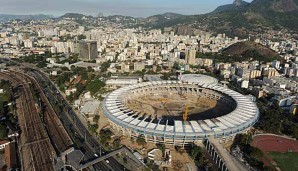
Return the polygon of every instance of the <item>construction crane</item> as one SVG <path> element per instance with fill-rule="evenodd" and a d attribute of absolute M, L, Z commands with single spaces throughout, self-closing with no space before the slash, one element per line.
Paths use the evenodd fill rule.
<path fill-rule="evenodd" d="M 185 111 L 183 115 L 183 120 L 186 121 L 188 117 L 188 111 L 189 113 L 188 109 L 189 110 L 188 108 L 188 104 L 186 104 Z"/>

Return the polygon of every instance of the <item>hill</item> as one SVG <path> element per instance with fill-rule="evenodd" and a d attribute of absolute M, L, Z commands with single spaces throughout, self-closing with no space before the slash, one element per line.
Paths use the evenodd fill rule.
<path fill-rule="evenodd" d="M 269 48 L 260 44 L 259 44 L 252 42 L 238 42 L 240 43 L 236 43 L 223 50 L 222 54 L 230 56 L 240 56 L 246 59 L 252 58 L 255 60 L 266 61 L 272 61 L 279 58 L 279 54 Z"/>
<path fill-rule="evenodd" d="M 77 19 L 88 18 L 94 18 L 92 16 L 88 16 L 83 14 L 75 13 L 67 13 L 59 17 L 60 19 L 67 18 L 73 18 Z"/>
<path fill-rule="evenodd" d="M 0 22 L 5 22 L 13 20 L 42 20 L 51 18 L 55 18 L 51 15 L 38 14 L 36 15 L 16 15 L 4 14 L 0 14 Z"/>
<path fill-rule="evenodd" d="M 185 26 L 191 27 L 194 29 L 200 28 L 201 29 L 210 30 L 216 33 L 225 33 L 230 36 L 247 37 L 249 31 L 254 30 L 258 30 L 261 28 L 271 28 L 278 29 L 285 28 L 294 31 L 298 32 L 298 0 L 254 0 L 250 3 L 240 0 L 235 0 L 233 4 L 224 5 L 217 8 L 212 12 L 207 14 L 197 15 L 174 15 L 169 17 L 163 14 L 161 15 L 157 15 L 146 18 L 142 23 L 141 26 L 153 28 L 159 28 L 172 27 L 176 32 L 178 27 Z M 188 33 L 190 31 L 182 31 Z"/>
<path fill-rule="evenodd" d="M 212 13 L 216 13 L 225 11 L 234 10 L 240 10 L 245 8 L 245 6 L 249 4 L 248 2 L 241 0 L 236 0 L 232 3 L 234 4 L 229 4 L 220 6 L 215 9 Z"/>
<path fill-rule="evenodd" d="M 261 62 L 270 62 L 274 60 L 280 60 L 280 58 L 278 54 L 270 49 L 262 45 L 252 42 L 242 42 L 231 45 L 230 47 L 229 47 L 223 50 L 222 53 L 197 53 L 197 58 L 204 58 L 213 59 L 214 61 L 221 62 L 239 62 L 246 61 L 257 60 Z"/>

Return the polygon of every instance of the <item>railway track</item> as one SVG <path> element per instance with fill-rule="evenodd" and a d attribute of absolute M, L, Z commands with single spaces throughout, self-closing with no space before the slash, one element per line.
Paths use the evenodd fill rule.
<path fill-rule="evenodd" d="M 87 160 L 89 159 L 93 159 L 95 158 L 94 153 L 100 154 L 100 145 L 89 132 L 81 122 L 77 116 L 67 102 L 59 92 L 57 88 L 54 85 L 48 78 L 44 76 L 38 71 L 34 71 L 34 78 L 39 81 L 44 82 L 46 83 L 46 87 L 42 88 L 47 95 L 48 92 L 48 99 L 52 99 L 63 105 L 63 112 L 60 113 L 59 117 L 63 123 L 69 134 L 70 135 L 74 138 L 78 136 L 85 139 L 84 143 L 83 141 L 85 151 L 84 154 Z M 108 164 L 104 161 L 102 161 L 93 165 L 93 168 L 97 171 L 103 170 L 120 171 L 124 169 L 116 160 L 112 160 L 117 164 L 110 165 Z"/>
<path fill-rule="evenodd" d="M 19 147 L 20 155 L 22 162 L 22 170 L 54 170 L 53 160 L 55 155 L 55 151 L 54 151 L 49 139 L 43 126 L 37 110 L 33 96 L 30 89 L 31 84 L 28 78 L 21 77 L 11 72 L 7 73 L 1 72 L 0 77 L 7 80 L 10 80 L 14 86 L 19 85 L 20 95 L 18 99 L 16 99 L 16 103 L 18 115 L 19 123 L 22 132 L 20 136 L 20 142 Z"/>
<path fill-rule="evenodd" d="M 43 119 L 47 132 L 49 135 L 51 142 L 55 149 L 58 155 L 59 154 L 66 150 L 73 144 L 71 139 L 64 128 L 60 120 L 57 115 L 57 114 L 48 100 L 41 87 L 37 81 L 32 77 L 28 75 L 27 78 L 34 84 L 37 89 L 39 93 L 40 99 L 42 103 L 44 108 Z M 17 72 L 15 71 L 16 74 L 22 76 L 23 74 L 24 73 Z"/>
<path fill-rule="evenodd" d="M 18 117 L 21 130 L 19 147 L 21 162 L 21 166 L 23 171 L 30 170 L 34 170 L 38 171 L 43 170 L 54 170 L 54 159 L 56 156 L 56 154 L 67 149 L 72 143 L 68 135 L 64 129 L 60 121 L 57 117 L 52 107 L 43 93 L 38 84 L 34 79 L 27 75 L 13 71 L 7 72 L 0 72 L 0 79 L 10 80 L 14 86 L 18 86 L 19 90 L 19 98 L 16 99 L 16 104 L 18 113 Z M 44 112 L 44 119 L 46 119 L 46 124 L 43 123 L 40 116 L 33 96 L 31 91 L 31 87 L 33 84 L 37 87 L 41 96 L 41 99 L 46 105 Z M 51 137 L 51 139 L 49 138 L 48 133 Z M 45 125 L 47 128 L 46 130 Z"/>

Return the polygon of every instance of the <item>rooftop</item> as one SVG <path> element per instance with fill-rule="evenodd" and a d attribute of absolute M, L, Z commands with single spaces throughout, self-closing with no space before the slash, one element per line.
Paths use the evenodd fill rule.
<path fill-rule="evenodd" d="M 95 114 L 98 108 L 99 108 L 100 102 L 97 100 L 90 100 L 92 101 L 87 101 L 84 105 L 80 111 L 82 114 Z"/>
<path fill-rule="evenodd" d="M 218 80 L 217 79 L 210 76 L 199 74 L 184 74 L 186 75 L 182 75 L 179 77 L 179 81 L 180 80 L 183 82 L 196 84 L 200 83 L 198 84 L 207 84 L 212 85 L 210 84 L 214 85 L 218 83 Z"/>

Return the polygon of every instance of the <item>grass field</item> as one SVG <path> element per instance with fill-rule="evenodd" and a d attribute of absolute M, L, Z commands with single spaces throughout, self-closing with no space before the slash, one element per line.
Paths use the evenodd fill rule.
<path fill-rule="evenodd" d="M 269 156 L 274 160 L 279 168 L 283 171 L 297 171 L 298 169 L 298 153 L 292 152 L 281 153 L 279 152 L 269 152 Z"/>

